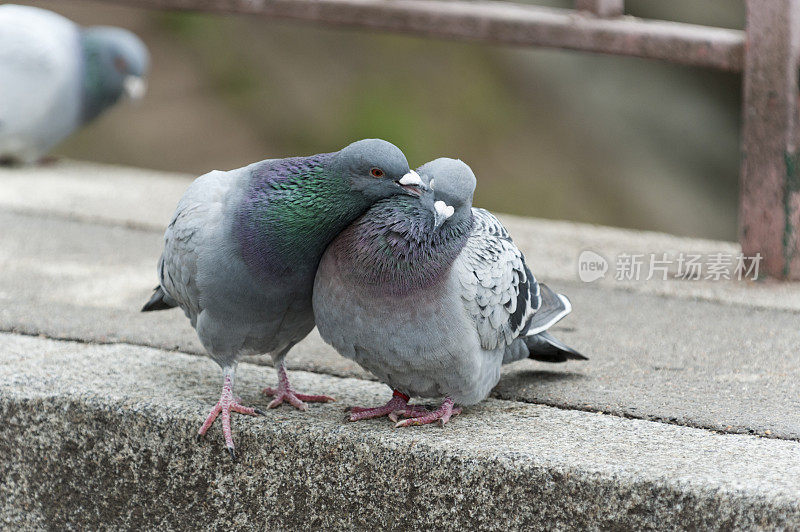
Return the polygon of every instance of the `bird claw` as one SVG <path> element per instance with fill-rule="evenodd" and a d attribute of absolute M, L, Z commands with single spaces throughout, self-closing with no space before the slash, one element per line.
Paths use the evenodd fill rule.
<path fill-rule="evenodd" d="M 397 416 L 412 417 L 416 414 L 423 414 L 429 411 L 421 406 L 407 404 L 407 400 L 401 397 L 393 396 L 391 400 L 383 406 L 367 408 L 355 406 L 349 408 L 349 421 L 357 421 L 365 419 L 370 419 L 378 417 L 387 416 L 394 422 L 397 422 Z"/>
<path fill-rule="evenodd" d="M 336 400 L 331 397 L 323 395 L 308 395 L 295 392 L 291 386 L 282 361 L 277 367 L 278 379 L 278 387 L 274 388 L 268 387 L 263 389 L 262 393 L 268 396 L 273 396 L 276 398 L 267 406 L 270 408 L 276 408 L 286 401 L 298 409 L 304 411 L 308 408 L 306 402 L 331 402 Z"/>
<path fill-rule="evenodd" d="M 268 404 L 268 408 L 275 408 L 281 405 L 285 401 L 300 410 L 305 411 L 309 408 L 306 402 L 331 402 L 336 400 L 331 397 L 323 395 L 309 395 L 297 393 L 289 387 L 283 389 L 279 386 L 277 389 L 273 388 L 266 388 L 261 392 L 266 395 L 276 397 Z"/>
<path fill-rule="evenodd" d="M 228 450 L 232 460 L 235 463 L 237 461 L 237 457 L 235 451 L 233 447 L 227 447 Z"/>
<path fill-rule="evenodd" d="M 233 412 L 251 416 L 260 415 L 258 409 L 243 406 L 234 400 L 229 387 L 225 386 L 218 402 L 211 410 L 203 424 L 198 431 L 195 439 L 200 442 L 203 438 L 208 430 L 218 417 L 221 417 L 222 423 L 222 431 L 227 447 L 232 453 L 232 458 L 236 456 L 232 451 L 234 446 L 233 441 L 231 425 L 231 418 L 230 414 Z"/>
<path fill-rule="evenodd" d="M 409 418 L 413 418 L 418 415 L 423 415 L 431 413 L 428 409 L 422 406 L 411 405 L 406 408 L 398 409 L 391 412 L 388 416 L 391 421 L 397 423 L 400 417 Z"/>
<path fill-rule="evenodd" d="M 438 422 L 443 426 L 449 421 L 451 417 L 459 414 L 463 411 L 461 407 L 454 406 L 453 400 L 447 397 L 440 407 L 436 410 L 423 415 L 419 417 L 412 417 L 396 423 L 394 428 L 423 425 Z"/>

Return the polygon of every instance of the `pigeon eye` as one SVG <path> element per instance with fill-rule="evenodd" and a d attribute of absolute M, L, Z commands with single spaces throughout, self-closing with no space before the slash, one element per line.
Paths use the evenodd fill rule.
<path fill-rule="evenodd" d="M 114 59 L 114 65 L 118 72 L 122 73 L 126 73 L 128 69 L 127 63 L 122 57 L 118 56 L 117 55 Z"/>
<path fill-rule="evenodd" d="M 375 177 L 376 178 L 380 178 L 384 176 L 384 171 L 378 168 L 372 168 L 370 171 L 371 176 Z"/>

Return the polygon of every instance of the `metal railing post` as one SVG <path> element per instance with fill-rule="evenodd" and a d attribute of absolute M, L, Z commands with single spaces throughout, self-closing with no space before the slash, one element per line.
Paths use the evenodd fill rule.
<path fill-rule="evenodd" d="M 800 155 L 798 151 L 798 58 L 800 54 L 800 0 L 747 0 L 746 40 L 743 77 L 742 159 L 740 189 L 739 234 L 744 256 L 754 256 L 759 252 L 763 258 L 761 269 L 770 276 L 786 279 L 800 279 L 800 238 Z"/>

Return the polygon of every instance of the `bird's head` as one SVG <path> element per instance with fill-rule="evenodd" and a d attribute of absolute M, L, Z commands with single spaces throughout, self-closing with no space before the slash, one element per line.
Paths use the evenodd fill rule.
<path fill-rule="evenodd" d="M 97 26 L 84 29 L 84 42 L 90 64 L 88 68 L 94 71 L 90 74 L 96 78 L 90 81 L 101 87 L 106 95 L 113 95 L 117 99 L 122 93 L 133 99 L 138 99 L 144 96 L 146 89 L 146 78 L 149 67 L 149 54 L 147 48 L 139 38 L 129 31 L 118 27 Z"/>
<path fill-rule="evenodd" d="M 428 188 L 417 173 L 410 169 L 406 157 L 399 148 L 386 141 L 378 139 L 366 139 L 352 143 L 337 154 L 337 162 L 351 189 L 360 193 L 371 203 L 399 194 L 404 194 L 419 198 Z"/>
<path fill-rule="evenodd" d="M 423 198 L 423 202 L 428 204 L 434 214 L 435 230 L 447 223 L 454 223 L 471 216 L 471 211 L 474 191 L 476 186 L 476 178 L 470 167 L 460 160 L 447 158 L 440 158 L 424 164 L 416 170 L 432 190 L 430 194 Z"/>

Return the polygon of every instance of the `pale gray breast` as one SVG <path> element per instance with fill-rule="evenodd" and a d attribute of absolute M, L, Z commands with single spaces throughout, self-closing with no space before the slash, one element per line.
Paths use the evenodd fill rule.
<path fill-rule="evenodd" d="M 330 250 L 323 257 L 318 270 L 314 290 L 314 309 L 317 326 L 323 339 L 344 356 L 355 361 L 389 385 L 411 395 L 425 397 L 450 396 L 462 404 L 472 404 L 483 399 L 497 382 L 502 353 L 488 353 L 482 349 L 474 323 L 466 311 L 458 289 L 458 279 L 451 275 L 427 290 L 418 290 L 404 296 L 387 295 L 379 288 L 355 284 L 346 273 L 349 267 L 345 258 L 338 260 Z"/>

